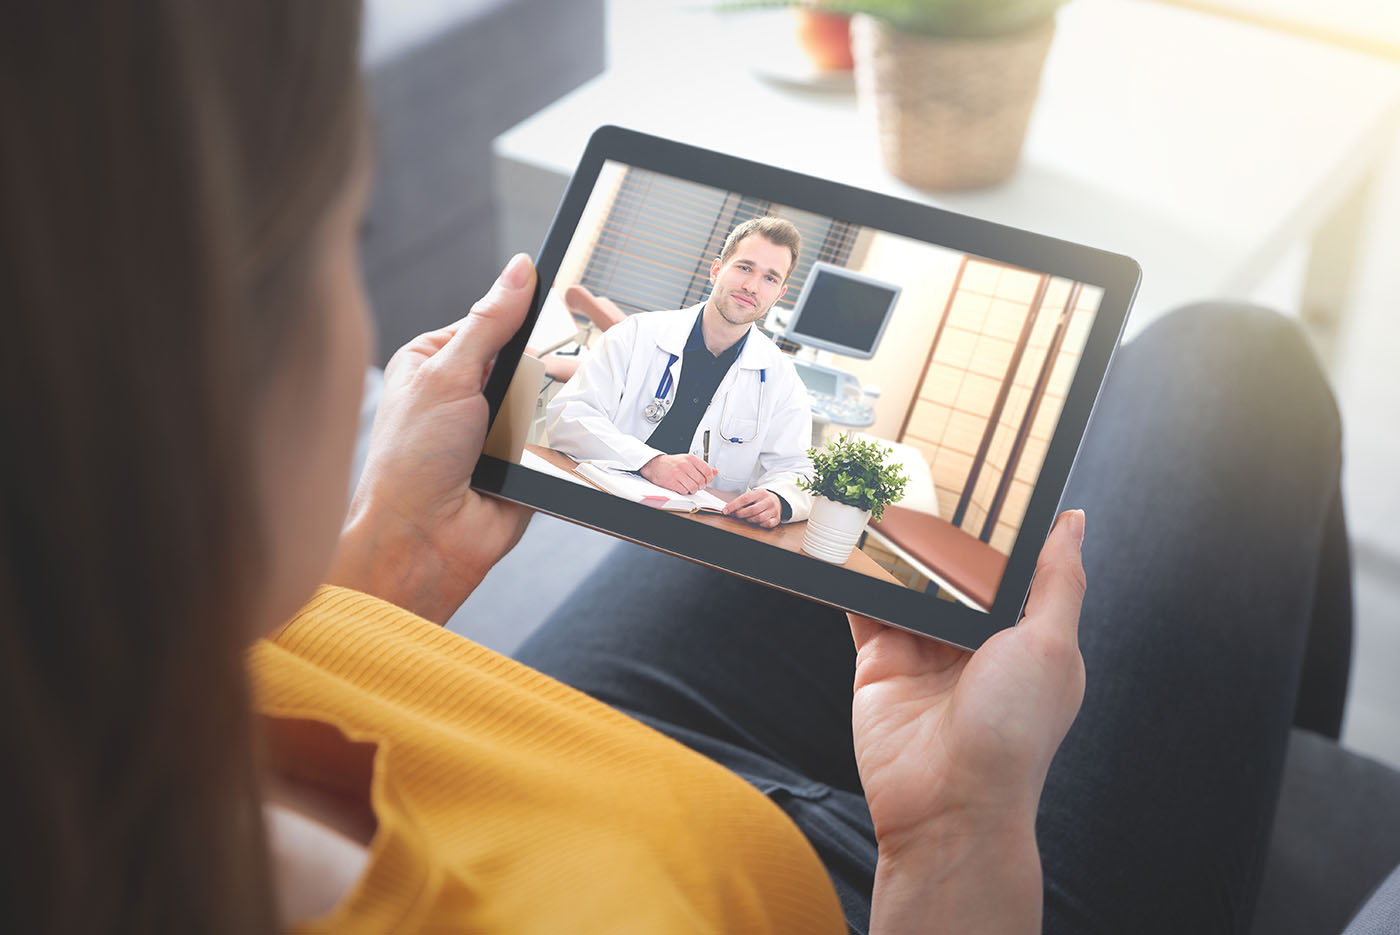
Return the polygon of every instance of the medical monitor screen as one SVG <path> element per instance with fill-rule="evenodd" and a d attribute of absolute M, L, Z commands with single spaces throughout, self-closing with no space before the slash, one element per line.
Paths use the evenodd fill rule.
<path fill-rule="evenodd" d="M 799 377 L 810 392 L 826 396 L 835 396 L 838 391 L 838 384 L 837 375 L 828 371 L 818 371 L 802 367 L 799 371 Z"/>
<path fill-rule="evenodd" d="M 494 423 L 487 454 L 577 487 L 550 485 L 534 504 L 572 517 L 637 541 L 651 542 L 649 530 L 676 531 L 661 547 L 728 569 L 737 554 L 750 564 L 730 570 L 764 579 L 770 566 L 780 584 L 837 604 L 863 580 L 1014 620 L 1136 280 L 1091 281 L 1092 260 L 1076 266 L 1078 249 L 1137 268 L 1124 258 L 1020 234 L 1028 243 L 1018 264 L 934 240 L 946 230 L 972 231 L 963 241 L 995 249 L 1005 229 L 977 240 L 987 226 L 973 220 L 929 222 L 923 239 L 845 217 L 771 181 L 768 190 L 729 189 L 606 157 L 587 174 L 588 194 L 571 189 L 541 261 L 541 302 L 565 306 L 578 326 L 578 341 L 561 346 L 553 333 L 532 334 L 524 352 L 538 363 L 516 369 L 498 411 L 521 414 L 512 430 Z M 837 488 L 855 490 L 858 483 L 842 475 L 852 444 L 872 444 L 905 482 L 848 541 L 824 542 L 817 532 Z M 1116 298 L 1112 333 L 1102 338 L 1094 323 L 1108 287 Z M 1072 410 L 1080 422 L 1065 454 L 1053 443 L 1062 414 Z M 1057 480 L 1049 494 L 1036 491 L 1043 466 L 1054 464 Z M 509 472 L 501 491 L 543 490 Z M 1008 566 L 1016 570 L 1018 594 L 998 593 Z M 1086 271 L 1083 279 L 1034 267 L 1041 255 L 1046 265 Z M 1096 361 L 1093 378 L 1074 384 L 1082 359 Z M 1036 506 L 1036 526 L 1020 541 L 1030 506 Z"/>
<path fill-rule="evenodd" d="M 796 302 L 786 338 L 801 345 L 834 351 L 853 358 L 870 359 L 875 353 L 900 293 L 900 285 L 883 281 L 822 261 L 816 261 Z"/>

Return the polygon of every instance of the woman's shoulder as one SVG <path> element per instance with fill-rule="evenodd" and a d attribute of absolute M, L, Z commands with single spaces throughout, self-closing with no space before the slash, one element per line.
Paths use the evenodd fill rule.
<path fill-rule="evenodd" d="M 375 743 L 373 802 L 380 828 L 374 865 L 336 918 L 343 921 L 411 911 L 465 925 L 510 919 L 517 930 L 592 929 L 640 918 L 643 928 L 670 929 L 703 919 L 709 928 L 783 928 L 770 914 L 791 915 L 787 931 L 809 931 L 840 919 L 839 907 L 819 861 L 796 826 L 758 790 L 722 766 L 632 718 L 562 683 L 382 601 L 344 589 L 320 590 L 302 613 L 253 651 L 252 669 L 260 709 L 269 715 L 318 719 L 336 725 L 351 740 Z M 390 883 L 397 878 L 421 887 L 411 899 Z M 741 904 L 750 907 L 736 920 L 727 908 Z"/>

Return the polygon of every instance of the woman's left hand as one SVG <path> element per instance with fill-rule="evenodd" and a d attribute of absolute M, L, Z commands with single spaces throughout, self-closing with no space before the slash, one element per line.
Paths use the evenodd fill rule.
<path fill-rule="evenodd" d="M 531 514 L 519 505 L 479 494 L 469 485 L 486 437 L 489 409 L 483 391 L 496 354 L 522 325 L 537 278 L 529 258 L 522 254 L 511 260 L 488 294 L 473 305 L 467 317 L 443 329 L 420 336 L 396 352 L 386 368 L 384 389 L 374 422 L 367 459 L 328 581 L 376 595 L 435 622 L 444 623 L 496 563 L 519 541 Z"/>

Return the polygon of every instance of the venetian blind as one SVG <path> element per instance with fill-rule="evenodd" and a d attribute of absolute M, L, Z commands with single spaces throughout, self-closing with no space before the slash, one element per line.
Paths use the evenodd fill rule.
<path fill-rule="evenodd" d="M 728 233 L 742 221 L 767 215 L 780 216 L 796 225 L 803 239 L 798 265 L 789 278 L 787 294 L 778 306 L 790 308 L 815 260 L 842 265 L 849 261 L 858 226 L 775 203 L 629 166 L 624 175 L 584 268 L 581 284 L 594 294 L 608 297 L 627 313 L 689 307 L 708 296 L 710 263 L 720 253 Z"/>

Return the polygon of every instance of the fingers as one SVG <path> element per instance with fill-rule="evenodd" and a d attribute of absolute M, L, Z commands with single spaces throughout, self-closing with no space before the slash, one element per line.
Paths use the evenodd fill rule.
<path fill-rule="evenodd" d="M 766 502 L 766 498 L 763 491 L 752 491 L 744 494 L 745 504 L 742 508 L 736 509 L 733 515 L 743 519 L 752 519 L 760 516 L 769 510 L 770 504 Z"/>
<path fill-rule="evenodd" d="M 766 490 L 751 490 L 732 500 L 725 509 L 728 514 L 756 525 L 771 528 L 779 524 L 781 517 L 781 508 L 776 495 Z"/>
<path fill-rule="evenodd" d="M 683 494 L 692 494 L 702 486 L 699 478 L 689 466 L 684 464 L 674 464 L 668 474 L 669 481 L 663 485 Z"/>
<path fill-rule="evenodd" d="M 869 618 L 856 614 L 848 613 L 847 615 L 855 648 L 859 652 L 867 642 L 886 629 L 885 625 Z"/>
<path fill-rule="evenodd" d="M 773 504 L 769 503 L 766 498 L 760 498 L 753 503 L 736 512 L 734 515 L 741 519 L 756 523 L 763 524 L 777 515 L 777 511 Z"/>
<path fill-rule="evenodd" d="M 704 460 L 691 454 L 681 455 L 686 466 L 698 485 L 695 490 L 702 489 L 708 485 L 715 475 L 715 470 Z"/>
<path fill-rule="evenodd" d="M 520 328 L 527 314 L 536 283 L 536 273 L 530 258 L 522 253 L 516 255 L 506 266 L 488 293 L 473 305 L 469 314 L 454 326 L 455 330 L 440 352 L 446 365 L 483 376 L 496 354 Z"/>
<path fill-rule="evenodd" d="M 695 485 L 690 492 L 694 492 L 704 488 L 710 480 L 709 467 L 702 460 L 690 455 L 684 455 L 682 463 L 682 467 L 687 479 Z"/>
<path fill-rule="evenodd" d="M 724 508 L 725 515 L 738 516 L 739 512 L 753 503 L 761 491 L 750 490 L 741 494 L 728 502 Z"/>
<path fill-rule="evenodd" d="M 709 477 L 700 471 L 688 460 L 689 456 L 659 456 L 657 460 L 657 469 L 653 472 L 643 471 L 644 477 L 651 473 L 656 476 L 648 478 L 659 485 L 682 494 L 692 494 L 705 486 Z"/>
<path fill-rule="evenodd" d="M 387 381 L 391 384 L 396 383 L 401 371 L 407 369 L 411 371 L 421 365 L 423 361 L 432 357 L 446 345 L 456 331 L 457 322 L 448 327 L 417 335 L 395 351 L 386 365 L 385 369 Z"/>
<path fill-rule="evenodd" d="M 1081 560 L 1081 546 L 1085 528 L 1085 517 L 1082 510 L 1071 510 L 1061 514 L 1040 553 L 1033 584 L 1026 606 L 1026 619 L 1034 626 L 1062 630 L 1065 635 L 1077 638 L 1078 619 L 1087 583 Z"/>
<path fill-rule="evenodd" d="M 681 494 L 694 493 L 692 483 L 682 472 L 668 472 L 662 474 L 659 480 L 655 481 L 658 485 Z"/>

